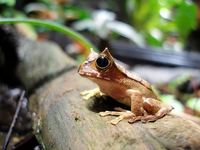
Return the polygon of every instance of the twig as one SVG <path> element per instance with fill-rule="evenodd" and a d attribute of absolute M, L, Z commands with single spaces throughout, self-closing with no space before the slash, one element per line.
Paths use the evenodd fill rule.
<path fill-rule="evenodd" d="M 20 97 L 17 107 L 16 111 L 11 124 L 8 132 L 6 136 L 5 142 L 4 142 L 2 150 L 6 150 L 8 145 L 10 141 L 11 135 L 13 130 L 13 126 L 14 128 L 19 112 L 22 104 L 23 98 L 24 100 L 25 91 L 23 90 Z"/>

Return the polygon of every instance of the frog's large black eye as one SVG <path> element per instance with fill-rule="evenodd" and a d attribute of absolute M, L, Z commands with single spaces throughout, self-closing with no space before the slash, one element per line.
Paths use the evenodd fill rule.
<path fill-rule="evenodd" d="M 106 69 L 110 64 L 110 62 L 107 57 L 103 56 L 99 56 L 96 60 L 96 66 L 101 69 Z"/>

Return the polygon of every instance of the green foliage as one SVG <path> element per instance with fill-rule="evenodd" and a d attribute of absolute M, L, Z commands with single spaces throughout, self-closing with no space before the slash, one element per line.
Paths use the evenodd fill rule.
<path fill-rule="evenodd" d="M 187 106 L 192 109 L 198 111 L 200 111 L 200 98 L 191 98 L 187 101 L 186 106 Z"/>
<path fill-rule="evenodd" d="M 65 14 L 66 14 L 70 17 L 72 17 L 76 19 L 82 19 L 89 18 L 91 14 L 90 13 L 88 10 L 81 8 L 77 6 L 69 5 L 65 5 L 64 7 L 63 5 L 63 10 Z"/>
<path fill-rule="evenodd" d="M 163 46 L 163 44 L 167 41 L 169 37 L 173 36 L 180 42 L 185 42 L 186 39 L 188 35 L 191 30 L 196 28 L 197 24 L 196 15 L 197 17 L 197 9 L 195 4 L 188 0 L 132 0 L 127 0 L 126 2 L 127 10 L 127 14 L 128 12 L 130 19 L 131 17 L 131 22 L 134 27 L 141 32 L 146 39 L 147 43 L 151 45 L 158 46 Z"/>
<path fill-rule="evenodd" d="M 9 17 L 14 17 L 12 16 L 17 15 L 20 13 L 18 11 L 14 9 L 14 6 L 16 2 L 15 0 L 0 0 L 0 16 Z"/>
<path fill-rule="evenodd" d="M 56 1 L 50 0 L 51 1 L 45 0 L 40 0 L 36 3 L 28 3 L 25 7 L 25 11 L 26 13 L 30 13 L 34 12 L 35 13 L 39 12 L 48 13 L 54 14 L 54 20 L 61 23 L 66 23 L 67 21 L 83 19 L 87 18 L 90 16 L 90 12 L 87 9 L 83 8 L 70 4 L 70 2 L 58 3 Z M 34 17 L 38 17 L 40 16 L 36 16 Z M 51 19 L 53 18 L 48 18 Z"/>
<path fill-rule="evenodd" d="M 191 77 L 187 75 L 181 75 L 179 76 L 173 80 L 172 80 L 168 83 L 168 87 L 171 91 L 175 91 L 178 86 L 181 85 L 186 81 L 190 79 Z"/>
<path fill-rule="evenodd" d="M 162 95 L 160 95 L 161 100 L 165 103 L 171 105 L 175 108 L 175 111 L 179 112 L 183 112 L 184 111 L 184 107 L 182 103 L 177 100 L 174 95 L 164 94 Z"/>
<path fill-rule="evenodd" d="M 0 4 L 2 4 L 10 6 L 14 6 L 16 1 L 14 0 L 0 0 Z"/>
<path fill-rule="evenodd" d="M 183 39 L 185 39 L 190 31 L 190 30 L 195 28 L 197 24 L 196 22 L 196 18 L 197 10 L 194 4 L 188 1 L 184 0 L 185 1 L 182 1 L 176 11 L 175 19 L 175 23 L 177 26 L 177 28 L 178 32 Z"/>
<path fill-rule="evenodd" d="M 48 1 L 49 0 L 39 0 L 36 2 L 31 2 L 27 3 L 24 7 L 24 10 L 16 10 L 14 6 L 16 1 L 14 0 L 0 0 L 0 5 L 2 5 L 0 12 L 0 24 L 13 24 L 20 23 L 21 27 L 26 33 L 24 34 L 28 35 L 31 35 L 34 39 L 34 35 L 31 33 L 35 33 L 38 31 L 45 31 L 48 29 L 54 30 L 60 32 L 61 32 L 78 43 L 82 45 L 85 49 L 85 53 L 89 53 L 90 48 L 92 48 L 96 51 L 96 47 L 80 34 L 72 30 L 72 29 L 60 24 L 64 24 L 68 22 L 89 17 L 90 14 L 86 9 L 77 7 L 77 6 L 72 5 L 67 0 L 64 4 L 60 3 L 55 2 L 57 1 L 52 0 Z M 41 17 L 43 19 L 29 19 L 26 17 L 30 17 L 32 12 L 32 17 L 36 18 L 40 18 Z M 34 25 L 37 25 L 37 28 L 34 28 Z M 53 20 L 51 21 L 46 21 L 48 20 Z M 54 23 L 57 22 L 59 23 Z"/>

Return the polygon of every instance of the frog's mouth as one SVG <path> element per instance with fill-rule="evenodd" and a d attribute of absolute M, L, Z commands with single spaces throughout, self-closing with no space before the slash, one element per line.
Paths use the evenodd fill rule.
<path fill-rule="evenodd" d="M 98 73 L 92 72 L 85 72 L 79 71 L 79 74 L 82 76 L 87 76 L 93 78 L 97 77 L 98 75 Z"/>
<path fill-rule="evenodd" d="M 80 65 L 79 70 L 78 68 L 78 73 L 82 76 L 94 78 L 100 76 L 100 73 L 97 71 L 93 69 L 91 69 L 88 67 L 87 67 Z"/>

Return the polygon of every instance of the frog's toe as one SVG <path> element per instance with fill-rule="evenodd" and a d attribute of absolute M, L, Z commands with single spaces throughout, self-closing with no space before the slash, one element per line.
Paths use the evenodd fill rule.
<path fill-rule="evenodd" d="M 142 116 L 136 116 L 138 117 L 133 117 L 128 120 L 128 122 L 132 124 L 133 123 L 137 121 L 141 120 Z"/>
<path fill-rule="evenodd" d="M 155 121 L 159 119 L 157 116 L 153 115 L 146 115 L 148 116 L 144 116 L 141 118 L 141 122 L 146 123 L 147 122 L 151 122 Z"/>
<path fill-rule="evenodd" d="M 99 112 L 99 115 L 103 117 L 106 116 L 110 115 L 111 116 L 120 116 L 124 114 L 124 112 L 112 111 L 105 111 L 103 112 Z"/>
<path fill-rule="evenodd" d="M 119 123 L 121 120 L 125 119 L 129 119 L 134 117 L 135 115 L 130 111 L 125 111 L 121 112 L 117 111 L 107 111 L 103 112 L 100 112 L 99 115 L 103 117 L 106 116 L 110 115 L 111 116 L 119 116 L 115 118 L 116 119 L 111 120 L 111 124 L 115 125 Z"/>
<path fill-rule="evenodd" d="M 124 119 L 124 118 L 121 114 L 121 116 L 114 118 L 116 119 L 111 120 L 111 124 L 114 125 L 118 124 L 120 121 Z"/>
<path fill-rule="evenodd" d="M 90 92 L 86 90 L 83 91 L 79 93 L 81 94 L 79 95 L 83 96 L 88 94 Z"/>

